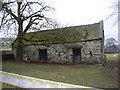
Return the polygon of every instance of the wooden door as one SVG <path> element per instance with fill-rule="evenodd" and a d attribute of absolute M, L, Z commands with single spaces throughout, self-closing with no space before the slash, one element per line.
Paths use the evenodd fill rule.
<path fill-rule="evenodd" d="M 80 63 L 81 61 L 81 49 L 79 48 L 74 48 L 73 51 L 73 62 L 76 63 Z"/>
<path fill-rule="evenodd" d="M 39 56 L 41 61 L 47 61 L 47 49 L 41 50 L 40 48 L 39 52 Z"/>

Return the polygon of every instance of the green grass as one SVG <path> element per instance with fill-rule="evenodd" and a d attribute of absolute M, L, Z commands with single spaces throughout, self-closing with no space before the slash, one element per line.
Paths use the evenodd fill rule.
<path fill-rule="evenodd" d="M 110 59 L 113 57 L 108 55 L 107 56 L 108 65 L 106 66 L 88 65 L 56 65 L 40 64 L 36 64 L 20 62 L 3 62 L 2 66 L 3 70 L 4 71 L 19 74 L 30 76 L 38 78 L 51 80 L 61 82 L 72 84 L 78 85 L 82 85 L 87 86 L 99 88 L 117 88 L 118 83 L 117 82 L 117 71 L 110 67 L 114 67 L 109 65 L 111 65 L 111 62 L 117 62 L 117 59 Z"/>
<path fill-rule="evenodd" d="M 2 88 L 21 88 L 13 85 L 12 85 L 4 83 L 0 83 L 2 84 Z"/>
<path fill-rule="evenodd" d="M 8 89 L 12 90 L 10 89 L 17 90 L 30 90 L 26 88 L 23 88 L 16 86 L 4 83 L 1 83 L 0 84 L 2 84 L 2 90 L 7 90 L 5 89 L 10 90 Z"/>
<path fill-rule="evenodd" d="M 107 55 L 107 59 L 108 63 L 111 62 L 118 62 L 118 53 L 113 53 L 115 54 L 105 54 Z M 113 56 L 117 55 L 116 56 L 116 57 Z"/>

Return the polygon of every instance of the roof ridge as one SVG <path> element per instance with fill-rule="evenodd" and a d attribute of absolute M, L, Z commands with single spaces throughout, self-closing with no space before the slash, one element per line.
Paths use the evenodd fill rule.
<path fill-rule="evenodd" d="M 50 29 L 42 30 L 34 32 L 28 32 L 30 33 L 43 32 L 56 30 L 60 30 L 65 29 L 78 27 L 87 26 L 93 25 L 100 24 L 100 22 L 96 23 L 83 25 L 73 26 L 58 28 L 52 29 Z"/>

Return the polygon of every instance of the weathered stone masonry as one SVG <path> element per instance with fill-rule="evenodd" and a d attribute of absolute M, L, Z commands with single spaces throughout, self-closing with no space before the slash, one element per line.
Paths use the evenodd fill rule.
<path fill-rule="evenodd" d="M 42 45 L 37 45 L 25 46 L 25 52 L 31 61 L 32 60 L 39 61 L 39 49 L 47 49 L 48 59 L 49 61 L 62 62 L 73 62 L 73 48 L 80 48 L 81 50 L 81 61 L 91 61 L 89 62 L 95 61 L 102 62 L 101 53 L 102 55 L 101 51 L 101 47 L 100 42 L 102 41 L 98 40 L 93 40 L 95 41 L 91 41 L 84 43 L 86 42 L 77 42 L 73 43 L 57 44 L 48 45 L 50 44 L 46 45 L 48 46 Z M 90 51 L 92 52 L 92 56 L 90 55 Z"/>
<path fill-rule="evenodd" d="M 104 62 L 104 34 L 103 25 L 103 21 L 102 21 L 99 23 L 89 25 L 79 26 L 69 28 L 72 32 L 72 30 L 75 32 L 70 33 L 69 31 L 68 33 L 64 38 L 60 32 L 60 28 L 59 31 L 59 33 L 54 33 L 52 37 L 53 41 L 55 41 L 55 40 L 57 41 L 53 43 L 53 42 L 51 43 L 52 40 L 45 43 L 44 42 L 39 44 L 40 43 L 34 44 L 26 44 L 24 48 L 25 51 L 24 51 L 26 55 L 30 61 L 38 61 L 61 62 L 80 63 L 84 61 L 91 62 L 96 62 L 100 63 Z M 46 36 L 42 34 L 41 34 L 44 38 Z M 61 39 L 66 39 L 63 43 L 63 40 Z M 64 28 L 64 32 L 66 29 L 67 28 Z M 42 32 L 45 33 L 45 32 L 46 31 Z M 49 32 L 50 34 L 52 33 L 50 32 Z M 60 34 L 61 34 L 61 36 L 59 36 Z M 47 58 L 44 58 L 45 56 Z M 75 29 L 76 31 L 73 30 Z M 45 53 L 47 54 L 42 54 Z M 40 59 L 42 59 L 43 57 L 43 60 Z M 76 32 L 77 30 L 77 34 Z M 57 37 L 57 40 L 56 39 Z M 45 60 L 46 59 L 48 60 Z"/>

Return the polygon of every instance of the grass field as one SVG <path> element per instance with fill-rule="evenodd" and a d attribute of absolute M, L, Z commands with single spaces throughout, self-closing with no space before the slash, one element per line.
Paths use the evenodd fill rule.
<path fill-rule="evenodd" d="M 106 54 L 107 56 L 107 61 L 110 62 L 118 62 L 118 54 Z"/>
<path fill-rule="evenodd" d="M 3 83 L 2 82 L 2 87 L 5 88 L 19 88 L 21 87 L 14 86 L 9 84 Z"/>
<path fill-rule="evenodd" d="M 31 63 L 17 62 L 3 62 L 2 67 L 3 71 L 19 74 L 30 76 L 38 78 L 51 80 L 61 82 L 73 84 L 80 85 L 88 86 L 92 87 L 101 88 L 117 88 L 118 86 L 117 79 L 118 81 L 118 69 L 117 65 L 118 61 L 117 62 L 118 58 L 116 57 L 112 57 L 115 55 L 113 54 L 108 54 L 107 57 L 107 64 L 106 66 L 92 65 L 67 65 L 49 64 L 38 64 L 40 63 L 35 64 Z"/>

